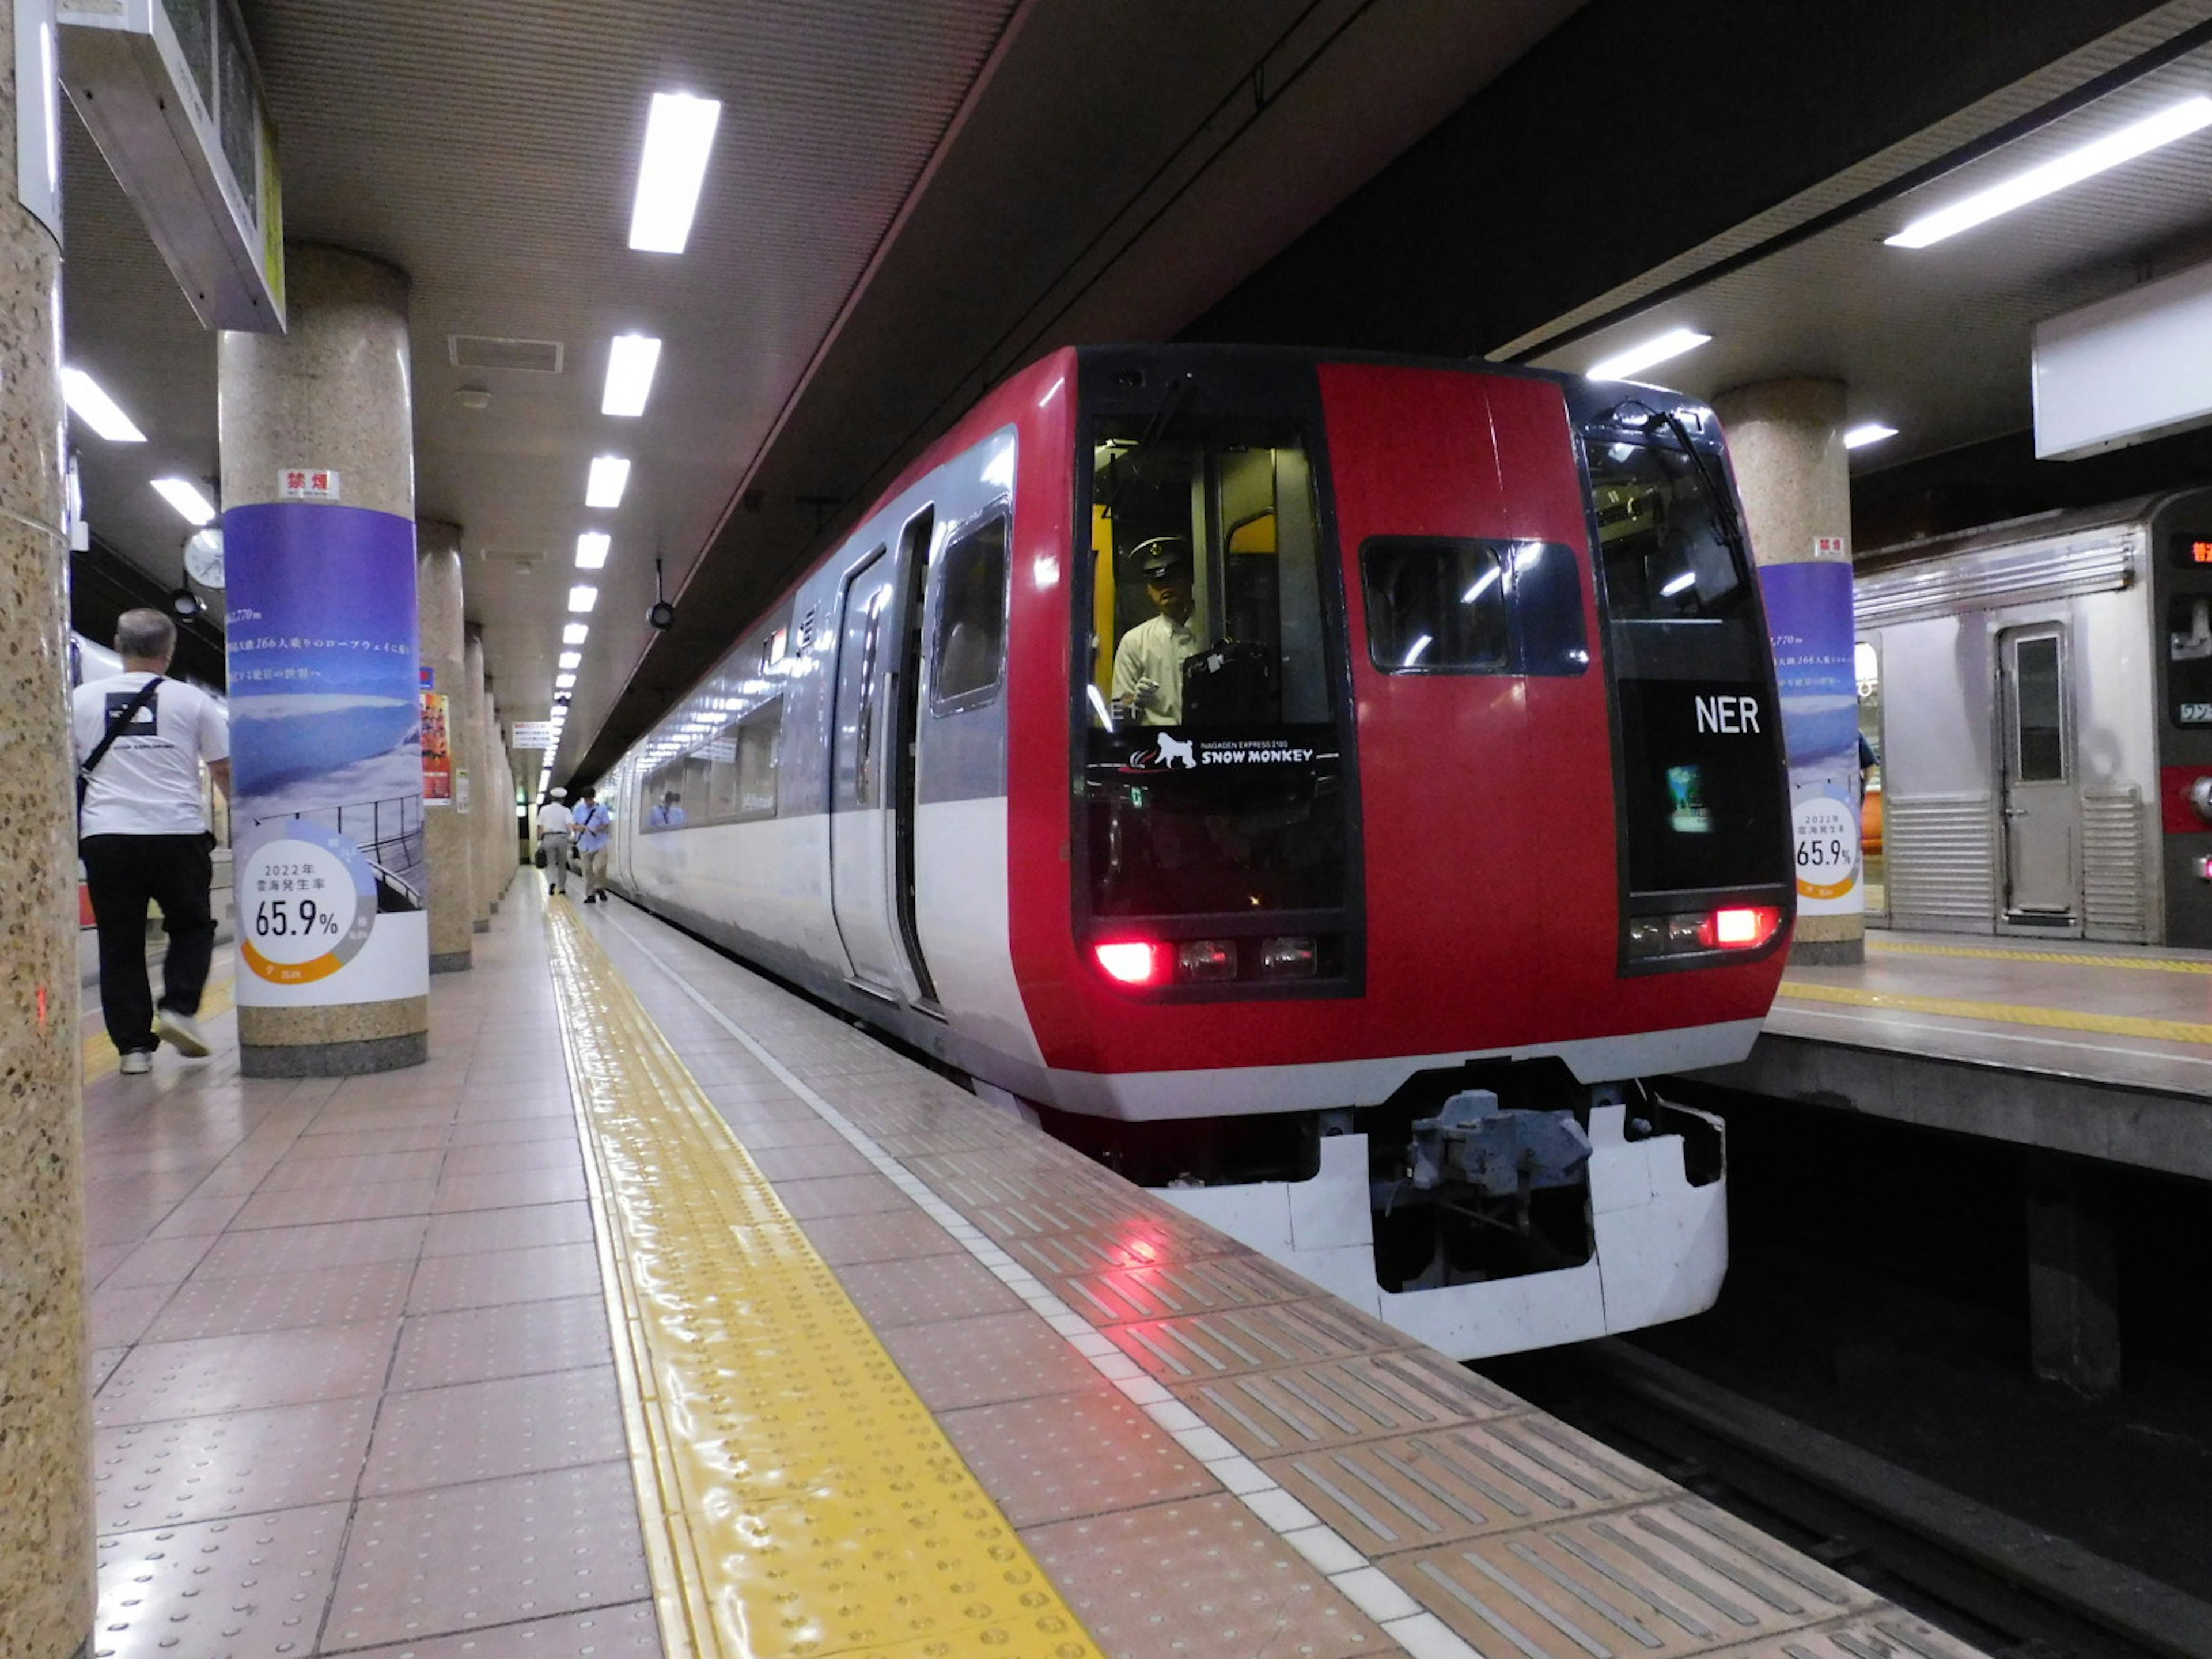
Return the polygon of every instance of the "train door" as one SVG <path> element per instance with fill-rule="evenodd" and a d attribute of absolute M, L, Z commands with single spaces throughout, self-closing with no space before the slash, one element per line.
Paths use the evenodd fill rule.
<path fill-rule="evenodd" d="M 1998 655 L 2003 912 L 1999 926 L 2006 931 L 2046 932 L 2078 926 L 2077 795 L 2073 774 L 2070 672 L 2063 626 L 2054 623 L 2011 629 L 2000 633 Z"/>
<path fill-rule="evenodd" d="M 924 988 L 907 951 L 911 927 L 912 703 L 910 691 L 915 559 L 879 548 L 845 581 L 836 678 L 830 842 L 833 915 L 857 987 L 889 1000 L 911 1002 Z"/>

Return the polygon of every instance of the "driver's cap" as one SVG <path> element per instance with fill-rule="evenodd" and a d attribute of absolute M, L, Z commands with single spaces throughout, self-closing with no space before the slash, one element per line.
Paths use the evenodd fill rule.
<path fill-rule="evenodd" d="M 1170 535 L 1155 538 L 1140 544 L 1133 551 L 1132 556 L 1147 579 L 1157 580 L 1178 574 L 1188 575 L 1192 567 L 1190 547 L 1186 538 Z"/>

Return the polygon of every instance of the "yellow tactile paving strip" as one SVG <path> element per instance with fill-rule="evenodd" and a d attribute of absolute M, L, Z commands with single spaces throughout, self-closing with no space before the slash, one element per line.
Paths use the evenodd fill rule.
<path fill-rule="evenodd" d="M 2212 1024 L 2156 1019 L 2019 1004 L 1900 994 L 1814 983 L 1784 977 L 1777 994 L 1784 1000 L 1835 1004 L 2041 1028 L 2085 1031 L 2199 1045 L 2212 1044 Z"/>
<path fill-rule="evenodd" d="M 1098 1659 L 1098 1650 L 596 942 L 562 907 L 550 908 L 547 927 L 568 1059 L 584 1134 L 647 1549 L 667 1652 L 707 1659 L 883 1656 L 883 1659 Z"/>
<path fill-rule="evenodd" d="M 1869 954 L 1943 957 L 2044 963 L 2084 968 L 2095 968 L 2192 975 L 2212 975 L 2212 961 L 2098 955 L 2074 952 L 1881 940 L 1869 937 L 1866 942 Z"/>
<path fill-rule="evenodd" d="M 86 1022 L 91 1029 L 82 1042 L 82 1082 L 89 1084 L 116 1070 L 120 1058 L 100 1024 L 96 988 L 88 993 Z M 212 980 L 205 988 L 198 1017 L 203 1019 L 212 1018 L 229 1011 L 234 1004 L 232 978 L 227 976 Z"/>

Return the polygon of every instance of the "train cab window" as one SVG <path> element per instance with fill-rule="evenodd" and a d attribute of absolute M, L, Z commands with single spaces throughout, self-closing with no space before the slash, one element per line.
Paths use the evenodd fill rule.
<path fill-rule="evenodd" d="M 1322 540 L 1312 465 L 1299 428 L 1280 420 L 1202 419 L 1170 406 L 1164 415 L 1097 418 L 1091 428 L 1090 583 L 1074 595 L 1089 632 L 1088 676 L 1077 677 L 1089 909 L 1097 918 L 1233 916 L 1247 929 L 1283 912 L 1328 913 L 1346 903 L 1346 780 Z M 1224 947 L 1206 973 L 1231 981 L 1272 973 L 1256 938 L 1249 949 Z M 1341 933 L 1300 931 L 1302 972 L 1328 978 Z"/>
<path fill-rule="evenodd" d="M 1007 520 L 1000 514 L 951 539 L 941 556 L 941 597 L 932 646 L 930 705 L 933 714 L 941 714 L 980 706 L 991 701 L 1003 675 L 1006 606 Z"/>
<path fill-rule="evenodd" d="M 1557 544 L 1446 538 L 1375 538 L 1362 545 L 1361 556 L 1370 660 L 1384 672 L 1570 675 L 1583 672 L 1589 662 L 1577 564 L 1571 549 Z"/>
<path fill-rule="evenodd" d="M 2184 593 L 2172 596 L 2168 602 L 2167 700 L 2169 717 L 2175 726 L 2193 728 L 2212 727 L 2212 595 Z"/>

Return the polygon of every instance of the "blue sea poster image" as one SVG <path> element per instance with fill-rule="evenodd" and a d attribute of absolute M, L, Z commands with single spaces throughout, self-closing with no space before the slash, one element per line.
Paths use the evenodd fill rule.
<path fill-rule="evenodd" d="M 1773 649 L 1790 776 L 1800 915 L 1859 914 L 1864 908 L 1858 811 L 1857 707 L 1855 676 L 1852 570 L 1847 560 L 1765 564 L 1759 571 Z"/>
<path fill-rule="evenodd" d="M 337 504 L 287 502 L 232 508 L 223 516 L 230 584 L 228 659 L 236 798 L 233 814 L 241 1005 L 291 1006 L 374 1002 L 428 994 L 428 956 L 414 524 L 397 515 Z"/>

